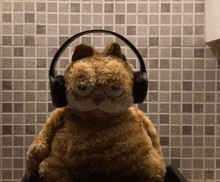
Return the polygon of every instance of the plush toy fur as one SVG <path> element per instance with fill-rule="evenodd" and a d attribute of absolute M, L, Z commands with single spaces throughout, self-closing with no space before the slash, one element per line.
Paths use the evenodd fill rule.
<path fill-rule="evenodd" d="M 158 135 L 151 121 L 145 115 L 142 111 L 132 106 L 133 102 L 132 89 L 133 91 L 133 72 L 128 62 L 125 57 L 121 52 L 121 48 L 117 43 L 113 43 L 105 48 L 104 52 L 100 53 L 90 46 L 82 44 L 76 47 L 72 58 L 72 62 L 68 64 L 64 74 L 67 88 L 67 96 L 68 106 L 56 109 L 50 116 L 39 135 L 30 147 L 28 152 L 27 167 L 28 174 L 38 174 L 47 182 L 100 181 L 118 181 L 127 180 L 153 182 L 163 182 L 165 174 L 165 167 Z"/>

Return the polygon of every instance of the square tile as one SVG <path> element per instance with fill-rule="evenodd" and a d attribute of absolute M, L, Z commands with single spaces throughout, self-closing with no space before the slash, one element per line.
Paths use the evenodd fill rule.
<path fill-rule="evenodd" d="M 192 104 L 183 104 L 182 107 L 182 112 L 185 113 L 192 113 Z"/>
<path fill-rule="evenodd" d="M 198 12 L 196 13 L 200 12 L 204 12 L 204 3 L 196 3 L 195 6 L 195 12 Z"/>
<path fill-rule="evenodd" d="M 192 80 L 193 71 L 192 73 L 192 71 L 183 71 L 183 80 Z"/>
<path fill-rule="evenodd" d="M 136 8 L 137 10 L 136 5 L 136 4 L 127 4 L 127 13 L 136 13 Z"/>
<path fill-rule="evenodd" d="M 2 92 L 2 101 L 11 101 L 12 103 L 12 92 Z"/>
<path fill-rule="evenodd" d="M 12 19 L 11 18 L 11 14 L 7 13 L 3 13 L 2 16 L 2 22 L 5 23 L 11 23 Z"/>
<path fill-rule="evenodd" d="M 188 137 L 186 136 L 182 138 L 182 145 L 185 146 L 192 146 L 193 141 L 192 138 L 193 137 Z"/>
<path fill-rule="evenodd" d="M 172 15 L 172 24 L 181 24 L 182 22 L 182 16 L 180 15 Z"/>
<path fill-rule="evenodd" d="M 181 134 L 181 130 L 180 126 L 171 126 L 171 135 L 180 135 Z"/>
<path fill-rule="evenodd" d="M 179 137 L 178 137 L 174 136 L 176 137 L 171 137 L 170 145 L 171 143 L 171 145 L 177 147 L 175 146 L 180 146 L 181 142 L 181 138 Z"/>
<path fill-rule="evenodd" d="M 179 71 L 172 71 L 171 74 L 171 79 L 174 80 L 181 80 L 181 75 L 183 74 Z"/>
<path fill-rule="evenodd" d="M 158 111 L 158 104 L 149 104 L 149 112 L 152 113 L 157 113 Z"/>
<path fill-rule="evenodd" d="M 193 151 L 193 155 L 190 155 L 194 157 L 202 158 L 204 154 L 204 152 L 203 148 L 194 148 Z"/>
<path fill-rule="evenodd" d="M 157 71 L 150 71 L 148 72 L 149 76 L 149 79 L 153 80 L 158 79 L 158 76 L 159 72 Z"/>
<path fill-rule="evenodd" d="M 114 8 L 113 4 L 105 4 L 105 13 L 113 13 L 114 12 Z"/>
<path fill-rule="evenodd" d="M 12 148 L 2 148 L 2 157 L 12 157 Z"/>
<path fill-rule="evenodd" d="M 170 90 L 170 86 L 169 82 L 167 82 L 163 81 L 163 83 L 161 80 L 160 85 L 160 90 L 163 91 L 169 91 Z"/>
<path fill-rule="evenodd" d="M 23 135 L 23 126 L 15 125 L 14 128 L 14 135 Z"/>
<path fill-rule="evenodd" d="M 196 48 L 194 50 L 194 57 L 201 58 L 199 57 L 204 57 L 204 49 L 200 49 Z"/>
<path fill-rule="evenodd" d="M 183 124 L 187 124 L 191 125 L 192 123 L 192 115 L 186 115 L 188 114 L 182 116 L 182 118 L 183 121 L 182 122 Z"/>
<path fill-rule="evenodd" d="M 144 112 L 147 112 L 147 104 L 138 104 L 138 108 Z"/>
<path fill-rule="evenodd" d="M 169 13 L 170 11 L 170 3 L 161 3 L 161 13 Z"/>
<path fill-rule="evenodd" d="M 57 12 L 57 3 L 48 3 L 47 11 L 50 12 Z"/>
<path fill-rule="evenodd" d="M 3 40 L 2 44 L 4 45 L 8 45 L 8 46 L 12 45 L 12 37 L 10 36 L 3 36 L 2 39 L 3 39 L 2 42 Z"/>
<path fill-rule="evenodd" d="M 192 127 L 190 126 L 183 126 L 182 129 L 182 134 L 185 135 L 191 135 L 192 133 Z"/>
<path fill-rule="evenodd" d="M 205 157 L 208 158 L 213 158 L 215 155 L 215 149 L 213 148 L 206 148 L 205 151 Z"/>
<path fill-rule="evenodd" d="M 171 165 L 176 167 L 179 168 L 180 168 L 180 159 L 171 159 Z"/>
<path fill-rule="evenodd" d="M 204 164 L 202 159 L 194 159 L 193 162 L 193 167 L 199 169 L 199 168 L 203 168 Z"/>
<path fill-rule="evenodd" d="M 194 135 L 203 135 L 204 134 L 203 130 L 204 130 L 202 126 L 194 126 Z"/>
<path fill-rule="evenodd" d="M 2 179 L 6 180 L 11 179 L 12 179 L 12 171 L 10 170 L 2 170 Z"/>
<path fill-rule="evenodd" d="M 2 137 L 2 144 L 3 148 L 5 146 L 12 146 L 12 137 Z"/>
<path fill-rule="evenodd" d="M 176 3 L 174 4 L 173 2 L 172 7 L 172 12 L 175 13 L 181 13 L 182 11 L 182 4 L 178 3 Z"/>
<path fill-rule="evenodd" d="M 213 93 L 206 93 L 205 96 L 205 102 L 215 102 L 215 94 Z"/>
<path fill-rule="evenodd" d="M 204 105 L 202 104 L 194 104 L 194 112 L 197 113 L 203 113 L 204 111 Z"/>
<path fill-rule="evenodd" d="M 150 26 L 149 29 L 149 35 L 159 35 L 159 26 Z"/>
<path fill-rule="evenodd" d="M 103 6 L 102 5 L 102 4 L 95 3 L 97 4 L 93 4 L 93 12 L 96 13 L 102 13 Z"/>
<path fill-rule="evenodd" d="M 5 112 L 12 112 L 12 103 L 3 103 L 2 106 L 2 111 Z"/>
<path fill-rule="evenodd" d="M 160 126 L 160 135 L 169 135 L 169 126 Z"/>
<path fill-rule="evenodd" d="M 193 173 L 193 179 L 195 179 L 202 180 L 203 178 L 203 170 L 194 170 Z"/>
<path fill-rule="evenodd" d="M 183 84 L 183 90 L 186 91 L 192 91 L 192 82 L 190 82 L 184 81 Z"/>
<path fill-rule="evenodd" d="M 12 90 L 12 81 L 2 81 L 2 89 L 5 90 Z"/>
<path fill-rule="evenodd" d="M 208 91 L 215 91 L 216 87 L 216 86 L 215 82 L 206 82 L 205 85 L 205 90 Z"/>
<path fill-rule="evenodd" d="M 36 5 L 37 12 L 45 12 L 46 10 L 46 3 L 41 2 L 37 2 Z"/>
<path fill-rule="evenodd" d="M 5 135 L 11 135 L 12 133 L 12 126 L 3 125 L 2 128 L 2 134 Z"/>
<path fill-rule="evenodd" d="M 169 102 L 169 93 L 160 93 L 160 102 Z"/>
<path fill-rule="evenodd" d="M 47 20 L 48 24 L 52 24 L 57 23 L 57 15 L 55 14 L 49 14 L 47 15 L 48 21 Z M 38 35 L 39 34 L 45 34 L 45 25 L 39 25 L 37 28 Z M 52 29 L 53 31 L 54 33 L 56 29 Z M 76 14 L 76 20 L 78 16 Z M 48 31 L 49 33 L 49 28 Z"/>
<path fill-rule="evenodd" d="M 28 135 L 34 135 L 35 133 L 35 126 L 33 125 L 26 125 L 25 128 L 25 134 Z"/>
<path fill-rule="evenodd" d="M 139 3 L 138 6 L 138 13 L 147 13 L 148 11 L 148 4 L 144 3 Z"/>
<path fill-rule="evenodd" d="M 205 126 L 205 135 L 214 135 L 215 134 L 215 130 L 214 126 Z"/>
<path fill-rule="evenodd" d="M 171 104 L 171 113 L 181 113 L 181 105 L 179 104 Z"/>
<path fill-rule="evenodd" d="M 184 3 L 183 5 L 183 9 L 184 13 L 192 13 L 193 11 L 193 6 L 194 8 L 193 3 Z"/>
<path fill-rule="evenodd" d="M 212 179 L 213 181 L 214 177 L 214 170 L 205 170 L 205 179 Z"/>
<path fill-rule="evenodd" d="M 177 57 L 181 57 L 181 49 L 177 48 L 172 48 L 172 57 L 176 58 Z"/>
<path fill-rule="evenodd" d="M 194 93 L 194 102 L 204 102 L 204 94 L 202 93 Z"/>
<path fill-rule="evenodd" d="M 36 28 L 36 33 L 39 34 L 46 34 L 46 25 L 37 25 Z"/>
<path fill-rule="evenodd" d="M 180 157 L 180 148 L 171 148 L 171 156 L 174 157 Z"/>
<path fill-rule="evenodd" d="M 181 83 L 179 82 L 171 82 L 171 89 L 174 91 L 180 91 L 181 89 Z"/>
<path fill-rule="evenodd" d="M 170 141 L 169 143 L 169 137 L 160 137 L 160 140 L 161 146 L 169 146 Z"/>
<path fill-rule="evenodd" d="M 31 13 L 25 13 L 25 23 L 34 23 L 35 21 L 35 14 Z"/>
<path fill-rule="evenodd" d="M 192 160 L 190 159 L 183 159 L 182 162 L 182 168 L 192 168 Z"/>
<path fill-rule="evenodd" d="M 4 2 L 2 5 L 2 11 L 7 12 L 7 11 L 11 11 L 12 7 L 12 3 L 10 2 Z"/>
<path fill-rule="evenodd" d="M 73 12 L 77 13 L 80 12 L 80 3 L 70 3 L 70 11 Z"/>
<path fill-rule="evenodd" d="M 23 112 L 24 111 L 23 106 L 24 108 L 23 103 L 14 103 L 14 112 Z"/>

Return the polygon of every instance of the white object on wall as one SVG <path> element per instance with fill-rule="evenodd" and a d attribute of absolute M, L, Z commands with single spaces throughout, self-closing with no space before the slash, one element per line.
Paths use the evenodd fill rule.
<path fill-rule="evenodd" d="M 210 46 L 211 47 L 220 47 L 220 0 L 205 0 L 205 36 L 206 44 Z"/>

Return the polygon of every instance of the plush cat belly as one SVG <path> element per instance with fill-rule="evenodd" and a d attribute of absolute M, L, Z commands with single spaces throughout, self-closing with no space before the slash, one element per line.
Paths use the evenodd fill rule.
<path fill-rule="evenodd" d="M 131 113 L 129 117 L 125 120 L 116 124 L 103 127 L 90 126 L 91 128 L 89 131 L 85 126 L 68 121 L 64 128 L 58 132 L 54 140 L 52 148 L 52 154 L 63 160 L 67 167 L 75 177 L 79 176 L 80 177 L 94 173 L 106 173 L 104 174 L 120 173 L 124 175 L 138 173 L 146 172 L 149 165 L 149 159 L 157 160 L 160 157 L 153 147 L 151 140 L 144 127 L 143 123 L 135 122 L 139 120 Z"/>

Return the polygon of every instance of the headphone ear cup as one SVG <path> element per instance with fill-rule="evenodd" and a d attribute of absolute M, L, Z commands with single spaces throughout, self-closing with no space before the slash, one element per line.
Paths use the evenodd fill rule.
<path fill-rule="evenodd" d="M 56 79 L 51 80 L 50 83 L 50 90 L 52 98 L 53 105 L 56 107 L 65 107 L 67 104 L 66 93 L 66 89 L 64 76 L 60 75 L 59 75 L 54 78 Z"/>
<path fill-rule="evenodd" d="M 145 99 L 147 95 L 148 86 L 148 82 L 147 75 L 146 73 L 143 74 L 139 71 L 135 72 L 134 73 L 134 78 L 133 89 L 133 93 L 134 103 L 142 103 Z"/>

